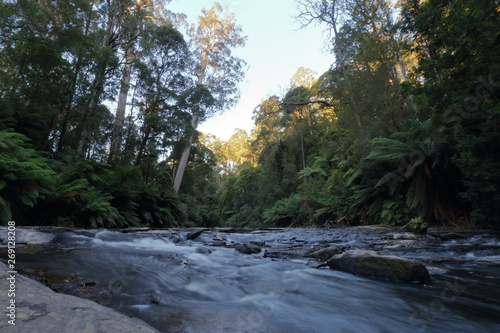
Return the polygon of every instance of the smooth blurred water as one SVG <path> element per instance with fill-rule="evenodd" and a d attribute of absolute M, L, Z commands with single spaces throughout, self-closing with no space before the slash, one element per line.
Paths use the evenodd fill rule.
<path fill-rule="evenodd" d="M 163 332 L 381 332 L 409 333 L 418 332 L 500 332 L 500 266 L 481 264 L 478 259 L 499 255 L 500 243 L 496 237 L 481 235 L 459 240 L 442 241 L 423 239 L 395 242 L 366 230 L 287 229 L 253 234 L 232 234 L 205 232 L 199 239 L 175 244 L 169 240 L 170 233 L 125 233 L 103 230 L 83 230 L 58 234 L 50 249 L 45 249 L 42 253 L 18 254 L 19 265 L 46 272 L 56 272 L 60 275 L 77 276 L 82 280 L 95 282 L 99 292 L 90 297 L 101 303 L 142 319 Z M 394 254 L 423 262 L 431 273 L 433 282 L 428 285 L 393 283 L 372 280 L 333 270 L 315 268 L 319 262 L 306 259 L 278 259 L 265 257 L 264 253 L 249 255 L 239 253 L 232 248 L 213 246 L 213 238 L 222 238 L 229 243 L 256 241 L 265 242 L 264 250 L 271 251 L 305 249 L 322 244 L 340 244 L 352 248 L 365 248 L 390 251 Z M 187 231 L 178 231 L 182 239 L 186 238 Z"/>

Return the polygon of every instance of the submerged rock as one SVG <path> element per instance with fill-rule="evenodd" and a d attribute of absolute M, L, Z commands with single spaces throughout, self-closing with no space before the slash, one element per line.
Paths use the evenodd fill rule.
<path fill-rule="evenodd" d="M 414 282 L 425 283 L 430 281 L 430 276 L 428 271 L 424 265 L 415 261 L 398 257 L 393 255 L 382 254 L 374 251 L 352 250 L 333 257 L 325 263 L 331 268 L 370 278 L 393 281 Z"/>
<path fill-rule="evenodd" d="M 212 252 L 209 248 L 205 247 L 198 247 L 195 249 L 195 253 L 201 254 L 205 254 L 206 255 L 211 253 Z"/>
<path fill-rule="evenodd" d="M 261 248 L 257 245 L 249 243 L 245 244 L 237 244 L 234 248 L 239 252 L 245 254 L 256 254 L 261 252 Z"/>
<path fill-rule="evenodd" d="M 179 234 L 174 233 L 172 234 L 167 238 L 173 243 L 178 243 L 182 240 L 181 236 L 177 235 Z"/>

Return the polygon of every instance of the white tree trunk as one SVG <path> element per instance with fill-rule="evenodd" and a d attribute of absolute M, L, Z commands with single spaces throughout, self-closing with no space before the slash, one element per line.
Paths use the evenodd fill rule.
<path fill-rule="evenodd" d="M 194 142 L 195 137 L 196 133 L 196 129 L 198 124 L 198 116 L 194 115 L 193 116 L 191 121 L 191 125 L 193 133 L 191 134 L 190 141 L 188 145 L 184 150 L 181 157 L 174 180 L 174 190 L 177 194 L 180 188 L 184 173 L 187 166 L 188 161 L 191 147 Z"/>
<path fill-rule="evenodd" d="M 133 51 L 134 47 L 132 43 L 127 49 L 126 58 L 122 74 L 121 86 L 117 106 L 115 118 L 113 127 L 112 136 L 109 159 L 108 162 L 112 164 L 116 163 L 119 157 L 121 149 L 121 145 L 123 133 L 123 125 L 125 117 L 126 106 L 128 94 L 131 75 L 131 70 L 132 64 L 135 60 L 135 55 Z"/>

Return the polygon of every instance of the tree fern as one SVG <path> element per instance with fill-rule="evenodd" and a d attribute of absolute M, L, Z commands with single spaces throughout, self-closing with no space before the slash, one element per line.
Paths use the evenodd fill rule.
<path fill-rule="evenodd" d="M 35 151 L 28 142 L 28 140 L 23 134 L 16 133 L 11 130 L 0 131 L 0 196 L 2 200 L 0 202 L 0 220 L 4 223 L 8 220 L 13 218 L 22 223 L 22 218 L 30 208 L 35 206 L 39 199 L 43 198 L 51 193 L 50 188 L 52 187 L 55 174 L 48 165 L 48 160 Z"/>
<path fill-rule="evenodd" d="M 433 131 L 429 121 L 422 125 L 417 137 L 408 137 L 408 133 L 400 139 L 388 138 L 378 138 L 371 140 L 374 147 L 365 159 L 381 163 L 393 168 L 388 170 L 376 183 L 377 188 L 387 187 L 392 195 L 399 193 L 404 195 L 406 206 L 417 216 L 428 218 L 443 222 L 450 222 L 454 214 L 454 210 L 459 209 L 457 186 L 459 180 L 455 177 L 449 162 L 450 151 L 445 140 L 439 136 L 439 130 Z"/>

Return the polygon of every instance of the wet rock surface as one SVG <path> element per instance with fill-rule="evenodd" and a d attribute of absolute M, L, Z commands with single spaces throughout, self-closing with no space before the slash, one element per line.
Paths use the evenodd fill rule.
<path fill-rule="evenodd" d="M 9 304 L 10 299 L 15 299 L 15 325 L 10 324 L 4 315 L 0 323 L 0 331 L 4 333 L 26 333 L 43 332 L 66 333 L 74 332 L 125 333 L 154 333 L 159 332 L 137 318 L 131 318 L 112 309 L 78 297 L 56 293 L 43 285 L 19 274 L 15 274 L 15 298 L 9 298 L 7 292 L 9 285 L 7 278 L 11 276 L 6 265 L 0 262 L 0 304 L 4 305 Z"/>
<path fill-rule="evenodd" d="M 500 291 L 500 241 L 494 236 L 486 233 L 465 231 L 429 230 L 429 234 L 415 234 L 392 228 L 375 226 L 323 229 L 268 229 L 202 228 L 157 230 L 146 228 L 132 228 L 123 232 L 104 230 L 31 230 L 52 236 L 47 244 L 42 244 L 43 235 L 19 246 L 16 253 L 20 272 L 25 273 L 58 292 L 82 297 L 113 308 L 130 316 L 140 318 L 161 332 L 326 332 L 336 324 L 340 331 L 350 332 L 371 330 L 374 323 L 356 315 L 363 313 L 382 318 L 379 331 L 387 331 L 387 327 L 397 327 L 399 331 L 414 331 L 415 327 L 407 323 L 414 306 L 425 307 L 440 297 L 451 286 L 457 286 L 453 302 L 444 304 L 454 315 L 444 315 L 443 321 L 449 320 L 459 323 L 468 312 L 482 313 L 487 322 L 466 321 L 468 331 L 495 332 L 497 314 L 500 307 Z M 422 263 L 430 274 L 417 278 L 400 275 L 387 280 L 428 282 L 425 277 L 430 275 L 433 281 L 425 286 L 376 281 L 387 278 L 386 273 L 370 273 L 338 268 L 332 259 L 341 257 L 345 261 L 354 253 L 367 253 L 376 257 L 397 257 L 402 260 Z M 29 303 L 36 313 L 54 312 L 46 303 Z M 442 332 L 445 327 L 436 322 L 428 322 L 428 332 Z M 387 311 L 399 314 L 393 318 L 385 318 Z M 340 324 L 346 318 L 350 318 L 347 327 Z M 5 258 L 5 248 L 0 248 L 1 258 Z M 374 261 L 375 269 L 383 265 L 378 261 Z M 316 268 L 327 262 L 331 264 L 320 269 Z M 389 304 L 383 300 L 392 294 Z M 457 324 L 454 329 L 461 329 L 463 324 Z"/>
<path fill-rule="evenodd" d="M 313 258 L 322 261 L 326 261 L 333 257 L 334 256 L 343 253 L 346 249 L 345 247 L 341 246 L 331 246 L 326 248 L 308 253 L 305 257 Z"/>
<path fill-rule="evenodd" d="M 431 281 L 429 273 L 424 265 L 413 260 L 405 259 L 392 255 L 382 254 L 374 251 L 352 250 L 332 257 L 325 264 L 331 268 L 370 278 L 392 281 L 413 282 L 426 283 Z"/>
<path fill-rule="evenodd" d="M 261 252 L 261 248 L 258 245 L 250 243 L 245 243 L 247 244 L 238 244 L 234 247 L 239 253 L 246 254 L 256 254 Z"/>
<path fill-rule="evenodd" d="M 33 245 L 34 244 L 44 244 L 48 243 L 53 240 L 57 236 L 52 232 L 61 232 L 68 229 L 58 228 L 43 228 L 34 227 L 30 228 L 16 228 L 16 244 L 20 245 L 27 244 Z M 0 227 L 0 245 L 7 245 L 7 227 Z"/>

